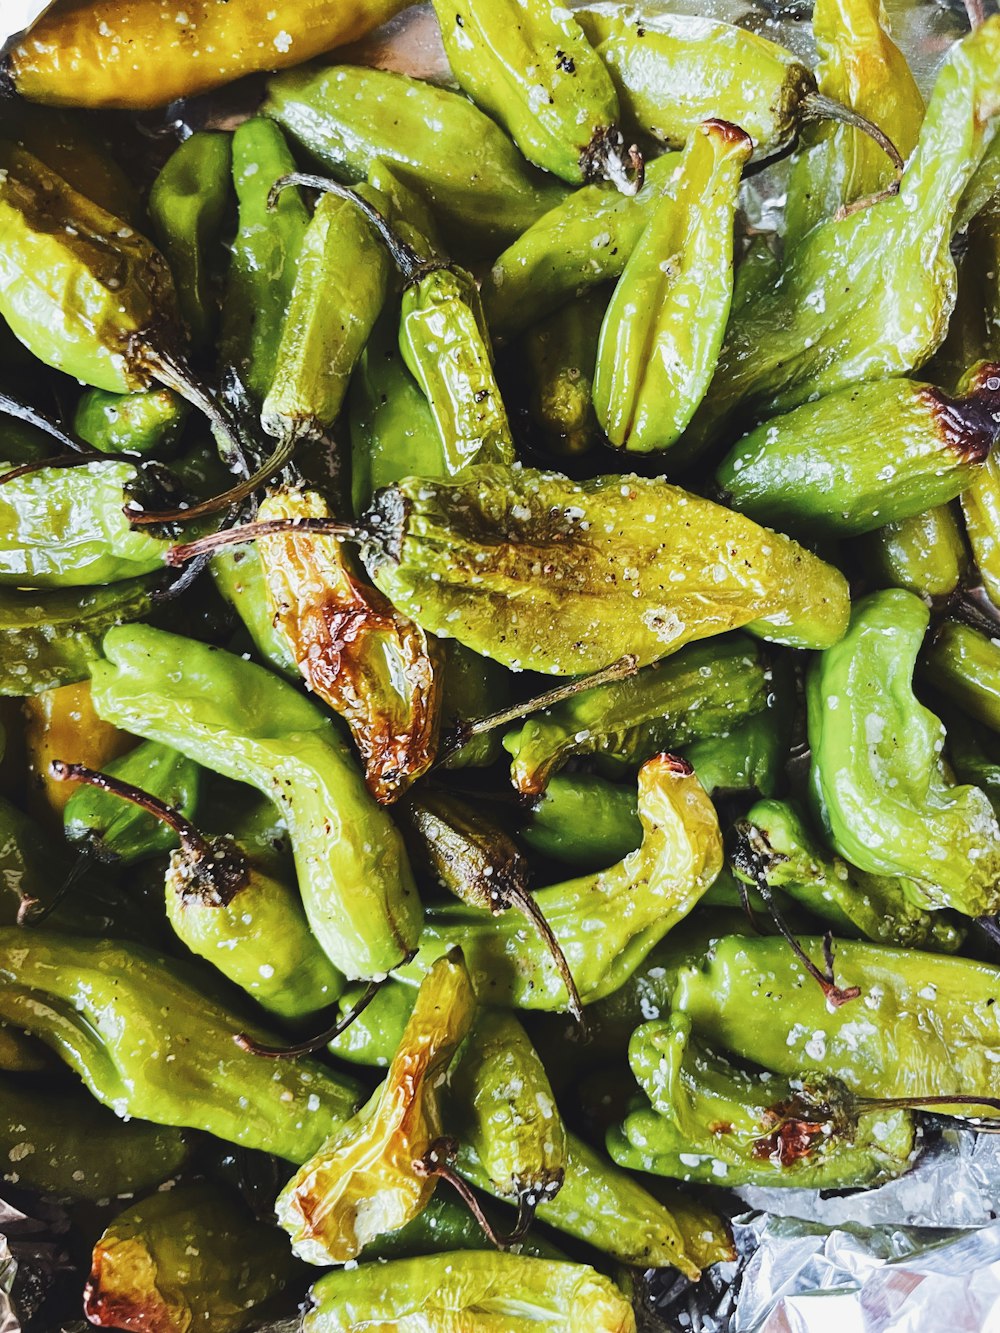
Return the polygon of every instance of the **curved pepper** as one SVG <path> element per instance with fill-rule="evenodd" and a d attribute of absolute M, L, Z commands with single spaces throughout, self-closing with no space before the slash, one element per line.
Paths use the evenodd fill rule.
<path fill-rule="evenodd" d="M 347 1075 L 335 1074 L 314 1061 L 271 1062 L 240 1048 L 232 1036 L 249 1025 L 196 988 L 202 975 L 139 946 L 102 940 L 83 942 L 53 933 L 32 935 L 8 927 L 0 932 L 0 1013 L 7 1021 L 38 1037 L 59 1054 L 99 1100 L 122 1116 L 135 1116 L 161 1124 L 202 1129 L 232 1143 L 271 1152 L 295 1162 L 304 1160 L 355 1111 L 359 1088 Z"/>
<path fill-rule="evenodd" d="M 310 925 L 327 957 L 349 977 L 371 977 L 392 969 L 416 944 L 422 914 L 399 836 L 389 820 L 369 796 L 345 744 L 318 708 L 277 677 L 237 656 L 149 627 L 111 630 L 103 642 L 107 661 L 94 665 L 93 696 L 102 715 L 122 723 L 131 733 L 167 743 L 212 770 L 251 785 L 274 800 L 285 816 L 294 850 L 300 890 Z"/>
<path fill-rule="evenodd" d="M 545 790 L 551 777 L 572 758 L 595 754 L 637 764 L 663 749 L 683 750 L 688 741 L 725 732 L 766 707 L 767 673 L 761 649 L 744 635 L 732 635 L 687 645 L 676 654 L 625 679 L 597 685 L 530 718 L 504 737 L 504 746 L 511 755 L 511 780 L 521 795 L 536 796 Z"/>
<path fill-rule="evenodd" d="M 114 394 L 98 389 L 87 390 L 80 398 L 73 418 L 73 428 L 76 435 L 102 453 L 113 454 L 128 452 L 161 457 L 172 452 L 179 441 L 190 410 L 189 405 L 170 389 L 157 388 L 126 395 Z"/>
<path fill-rule="evenodd" d="M 528 381 L 527 411 L 542 436 L 545 447 L 556 454 L 575 457 L 586 453 L 601 440 L 602 434 L 593 408 L 592 391 L 601 326 L 607 305 L 607 293 L 598 290 L 571 301 L 527 330 L 520 342 L 521 372 Z"/>
<path fill-rule="evenodd" d="M 908 379 L 893 379 L 845 388 L 803 404 L 784 415 L 770 419 L 739 441 L 716 471 L 716 480 L 727 503 L 757 521 L 784 530 L 820 536 L 858 534 L 913 516 L 955 498 L 974 481 L 1000 432 L 1000 366 L 985 367 L 983 381 L 968 394 L 954 399 L 933 386 Z M 865 438 L 859 437 L 858 422 L 865 422 Z M 869 448 L 869 440 L 877 440 L 878 448 Z"/>
<path fill-rule="evenodd" d="M 641 843 L 643 833 L 637 810 L 636 794 L 632 787 L 618 786 L 599 776 L 583 773 L 568 775 L 557 774 L 550 779 L 544 792 L 533 805 L 530 816 L 517 830 L 518 837 L 531 851 L 584 872 L 601 868 L 621 860 Z"/>
<path fill-rule="evenodd" d="M 891 1108 L 866 1110 L 838 1079 L 820 1076 L 777 1077 L 765 1071 L 751 1072 L 735 1066 L 696 1039 L 687 1014 L 675 1014 L 665 1021 L 645 1023 L 636 1030 L 629 1043 L 629 1064 L 651 1105 L 631 1109 L 621 1126 L 608 1132 L 608 1152 L 619 1165 L 679 1179 L 732 1187 L 743 1185 L 818 1188 L 874 1187 L 905 1172 L 911 1164 L 916 1137 L 913 1112 Z"/>
<path fill-rule="evenodd" d="M 335 174 L 353 180 L 365 178 L 377 158 L 389 166 L 408 187 L 427 200 L 448 241 L 461 251 L 494 252 L 496 246 L 510 241 L 562 198 L 565 188 L 529 169 L 509 139 L 493 121 L 460 94 L 396 73 L 351 66 L 335 66 L 319 69 L 304 68 L 271 78 L 262 111 L 273 118 L 314 157 Z"/>
<path fill-rule="evenodd" d="M 657 479 L 613 475 L 580 482 L 526 468 L 511 471 L 483 465 L 450 482 L 411 478 L 380 493 L 365 519 L 368 538 L 362 554 L 370 574 L 396 607 L 430 632 L 457 640 L 509 667 L 565 675 L 595 671 L 631 653 L 644 665 L 677 650 L 687 641 L 743 626 L 764 637 L 815 649 L 839 640 L 844 630 L 848 606 L 846 583 L 837 571 L 788 539 L 760 528 L 743 517 Z"/>
<path fill-rule="evenodd" d="M 593 396 L 598 419 L 612 444 L 643 453 L 669 448 L 683 432 L 711 381 L 729 313 L 733 286 L 733 239 L 736 199 L 743 168 L 751 153 L 751 141 L 741 128 L 711 119 L 694 130 L 673 178 L 631 254 L 605 314 L 597 356 Z"/>
<path fill-rule="evenodd" d="M 437 960 L 424 979 L 386 1078 L 362 1109 L 303 1166 L 281 1192 L 276 1205 L 278 1220 L 291 1237 L 295 1252 L 309 1263 L 324 1265 L 352 1260 L 380 1233 L 396 1230 L 417 1215 L 431 1198 L 436 1183 L 433 1176 L 417 1170 L 415 1164 L 427 1156 L 442 1133 L 437 1089 L 475 1017 L 476 1000 L 459 952 Z"/>
<path fill-rule="evenodd" d="M 810 789 L 833 846 L 853 865 L 867 873 L 901 877 L 901 887 L 915 905 L 928 910 L 948 906 L 973 917 L 1000 909 L 1000 828 L 985 795 L 976 788 L 951 784 L 939 756 L 946 736 L 942 724 L 913 694 L 912 673 L 930 616 L 918 597 L 898 589 L 874 593 L 856 604 L 846 639 L 815 660 L 807 678 L 808 732 L 812 755 Z"/>
<path fill-rule="evenodd" d="M 969 551 L 959 523 L 950 506 L 936 506 L 917 515 L 889 524 L 869 535 L 862 544 L 862 563 L 866 573 L 876 585 L 900 587 L 932 601 L 946 599 L 957 589 L 969 565 Z M 980 486 L 985 474 L 992 469 L 992 452 L 977 473 L 969 493 Z"/>
<path fill-rule="evenodd" d="M 638 967 L 654 944 L 689 913 L 722 868 L 721 835 L 713 806 L 685 763 L 665 755 L 649 760 L 640 771 L 638 808 L 643 827 L 643 844 L 610 869 L 536 891 L 534 898 L 557 938 L 585 1004 L 614 991 Z M 399 975 L 418 978 L 436 958 L 460 942 L 479 999 L 496 1005 L 557 1011 L 566 1007 L 566 989 L 542 939 L 508 914 L 492 920 L 465 906 L 429 907 L 417 957 Z"/>
<path fill-rule="evenodd" d="M 995 731 L 1000 730 L 1000 647 L 995 640 L 967 625 L 947 619 L 931 637 L 923 652 L 920 665 L 924 678 L 961 707 L 966 714 Z"/>

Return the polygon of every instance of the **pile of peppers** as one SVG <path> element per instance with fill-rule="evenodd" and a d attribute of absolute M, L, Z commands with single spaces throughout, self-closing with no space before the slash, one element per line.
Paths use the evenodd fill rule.
<path fill-rule="evenodd" d="M 56 1204 L 81 1273 L 62 1316 L 140 1333 L 237 1332 L 299 1315 L 303 1332 L 630 1333 L 650 1325 L 649 1269 L 682 1288 L 731 1255 L 738 1186 L 872 1189 L 911 1170 L 948 1120 L 995 1133 L 1000 1106 L 1000 27 L 980 15 L 946 54 L 926 106 L 878 0 L 814 0 L 815 69 L 761 35 L 647 0 L 592 0 L 570 11 L 536 0 L 433 0 L 453 80 L 447 87 L 360 62 L 355 42 L 405 8 L 402 0 L 335 2 L 81 0 L 55 6 L 4 60 L 0 120 L 0 1098 L 3 1198 L 26 1212 Z M 747 169 L 790 154 L 782 234 L 746 236 L 740 223 Z M 254 110 L 192 133 L 185 116 L 153 112 L 249 75 Z"/>

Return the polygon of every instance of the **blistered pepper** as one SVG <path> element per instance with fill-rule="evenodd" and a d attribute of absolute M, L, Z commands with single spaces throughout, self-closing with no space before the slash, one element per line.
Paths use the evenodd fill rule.
<path fill-rule="evenodd" d="M 961 501 L 969 542 L 985 588 L 992 599 L 1000 602 L 1000 458 L 992 454 L 962 496 Z M 983 388 L 989 395 L 1000 391 L 1000 377 L 991 363 L 980 363 L 972 368 L 959 387 L 959 392 L 973 392 Z"/>
<path fill-rule="evenodd" d="M 521 373 L 527 378 L 527 410 L 547 449 L 559 455 L 575 457 L 586 453 L 601 440 L 602 435 L 593 407 L 592 392 L 600 330 L 607 304 L 607 294 L 598 290 L 568 303 L 527 330 L 520 341 Z"/>
<path fill-rule="evenodd" d="M 922 674 L 935 688 L 957 703 L 967 715 L 993 730 L 1000 730 L 1000 649 L 995 639 L 968 625 L 946 619 L 929 639 L 921 659 Z"/>
<path fill-rule="evenodd" d="M 955 514 L 950 506 L 936 506 L 917 515 L 886 525 L 867 536 L 861 546 L 861 559 L 866 575 L 878 586 L 900 587 L 932 601 L 946 599 L 957 589 L 968 567 L 969 553 L 965 538 Z M 992 469 L 991 454 L 978 471 L 970 491 L 982 485 L 984 475 Z"/>
<path fill-rule="evenodd" d="M 96 711 L 89 680 L 83 679 L 78 682 L 32 695 L 24 703 L 26 717 L 25 738 L 29 776 L 29 808 L 48 818 L 55 814 L 61 823 L 62 813 L 73 788 L 51 779 L 50 768 L 52 760 L 59 758 L 83 762 L 98 768 L 130 749 L 134 741 Z"/>
<path fill-rule="evenodd" d="M 81 396 L 74 415 L 73 426 L 75 434 L 103 454 L 134 453 L 162 457 L 173 452 L 181 436 L 189 411 L 189 405 L 172 390 L 157 388 L 125 395 L 109 393 L 99 389 L 89 389 Z"/>
<path fill-rule="evenodd" d="M 733 283 L 733 239 L 736 199 L 743 168 L 751 153 L 751 141 L 742 128 L 712 119 L 694 130 L 673 178 L 627 262 L 604 317 L 596 365 L 593 394 L 596 414 L 611 443 L 640 453 L 666 449 L 682 434 L 711 381 L 729 314 Z"/>
<path fill-rule="evenodd" d="M 913 670 L 929 620 L 928 609 L 917 596 L 899 589 L 873 593 L 855 605 L 846 639 L 814 661 L 807 679 L 808 729 L 812 758 L 810 782 L 813 800 L 834 848 L 856 867 L 869 873 L 900 877 L 901 888 L 919 908 L 951 907 L 973 917 L 1000 909 L 1000 828 L 985 795 L 978 788 L 951 783 L 940 758 L 946 732 L 938 718 L 919 702 L 912 691 Z"/>
<path fill-rule="evenodd" d="M 621 860 L 642 843 L 642 827 L 637 811 L 636 793 L 631 786 L 619 786 L 594 774 L 576 773 L 571 775 L 556 774 L 548 783 L 545 790 L 533 805 L 530 816 L 518 829 L 518 837 L 531 851 L 584 872 L 602 868 Z"/>

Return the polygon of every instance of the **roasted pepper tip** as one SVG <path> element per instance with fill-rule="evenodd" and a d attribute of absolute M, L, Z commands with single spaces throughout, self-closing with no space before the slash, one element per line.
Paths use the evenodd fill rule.
<path fill-rule="evenodd" d="M 645 165 L 643 156 L 634 142 L 626 148 L 621 130 L 616 126 L 600 126 L 594 132 L 590 141 L 580 152 L 579 163 L 585 182 L 607 180 L 614 184 L 620 193 L 630 197 L 636 195 L 642 188 L 645 178 Z"/>
<path fill-rule="evenodd" d="M 952 398 L 936 387 L 928 386 L 924 391 L 924 397 L 945 446 L 954 453 L 959 462 L 973 465 L 985 463 L 1000 431 L 1000 375 L 989 375 L 981 386 L 964 398 Z M 996 392 L 989 389 L 989 384 L 995 384 Z"/>

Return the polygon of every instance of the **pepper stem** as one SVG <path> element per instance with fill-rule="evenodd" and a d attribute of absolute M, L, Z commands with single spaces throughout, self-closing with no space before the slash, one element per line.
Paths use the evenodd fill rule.
<path fill-rule="evenodd" d="M 113 460 L 114 456 L 75 452 L 56 455 L 23 463 L 0 475 L 0 486 L 31 474 L 52 468 L 57 469 L 69 468 L 86 465 L 102 458 Z"/>
<path fill-rule="evenodd" d="M 412 1161 L 412 1171 L 421 1179 L 436 1177 L 445 1181 L 456 1191 L 489 1242 L 500 1251 L 506 1250 L 520 1238 L 516 1236 L 517 1226 L 511 1236 L 501 1236 L 495 1229 L 486 1216 L 478 1199 L 471 1187 L 454 1169 L 453 1164 L 457 1156 L 458 1146 L 454 1138 L 442 1136 L 432 1142 L 424 1155 Z"/>
<path fill-rule="evenodd" d="M 208 858 L 214 853 L 211 843 L 180 811 L 134 785 L 83 764 L 54 760 L 49 767 L 50 776 L 57 781 L 76 781 L 99 789 L 136 806 L 168 826 L 177 834 L 183 852 L 193 863 Z"/>
<path fill-rule="evenodd" d="M 100 457 L 99 451 L 89 444 L 64 429 L 46 415 L 30 405 L 20 401 L 8 394 L 0 391 L 0 413 L 31 425 L 48 435 L 62 445 L 71 453 L 87 454 Z"/>
<path fill-rule="evenodd" d="M 644 159 L 636 144 L 625 147 L 623 136 L 617 125 L 597 129 L 590 142 L 580 153 L 579 164 L 587 181 L 609 180 L 623 195 L 633 197 L 642 189 L 645 177 L 645 166 Z"/>
<path fill-rule="evenodd" d="M 219 531 L 197 540 L 169 548 L 164 559 L 169 566 L 180 566 L 188 561 L 231 545 L 237 545 L 271 535 L 310 533 L 316 535 L 332 536 L 347 540 L 360 541 L 364 535 L 363 531 L 353 525 L 322 518 L 296 518 L 250 523 Z"/>
<path fill-rule="evenodd" d="M 877 124 L 850 107 L 817 91 L 805 93 L 799 105 L 800 114 L 803 121 L 832 120 L 858 130 L 868 136 L 886 153 L 898 174 L 902 174 L 905 164 L 900 152 L 892 140 Z"/>
<path fill-rule="evenodd" d="M 926 1106 L 957 1104 L 986 1107 L 1000 1111 L 1000 1098 L 986 1096 L 982 1097 L 969 1094 L 937 1094 L 928 1096 L 913 1095 L 904 1097 L 880 1098 L 854 1096 L 854 1104 L 860 1111 L 873 1111 L 885 1108 L 920 1109 Z M 999 1126 L 998 1130 L 989 1132 L 1000 1132 Z"/>
<path fill-rule="evenodd" d="M 551 956 L 567 991 L 570 1013 L 579 1026 L 582 1036 L 586 1037 L 587 1029 L 580 992 L 563 950 L 548 921 L 531 892 L 523 885 L 509 884 L 497 892 L 498 900 L 507 908 L 516 908 L 531 922 Z"/>
<path fill-rule="evenodd" d="M 20 927 L 34 927 L 42 924 L 58 907 L 88 870 L 88 862 L 85 856 L 78 857 L 62 882 L 47 904 L 29 894 L 21 894 L 16 917 L 16 924 Z"/>

